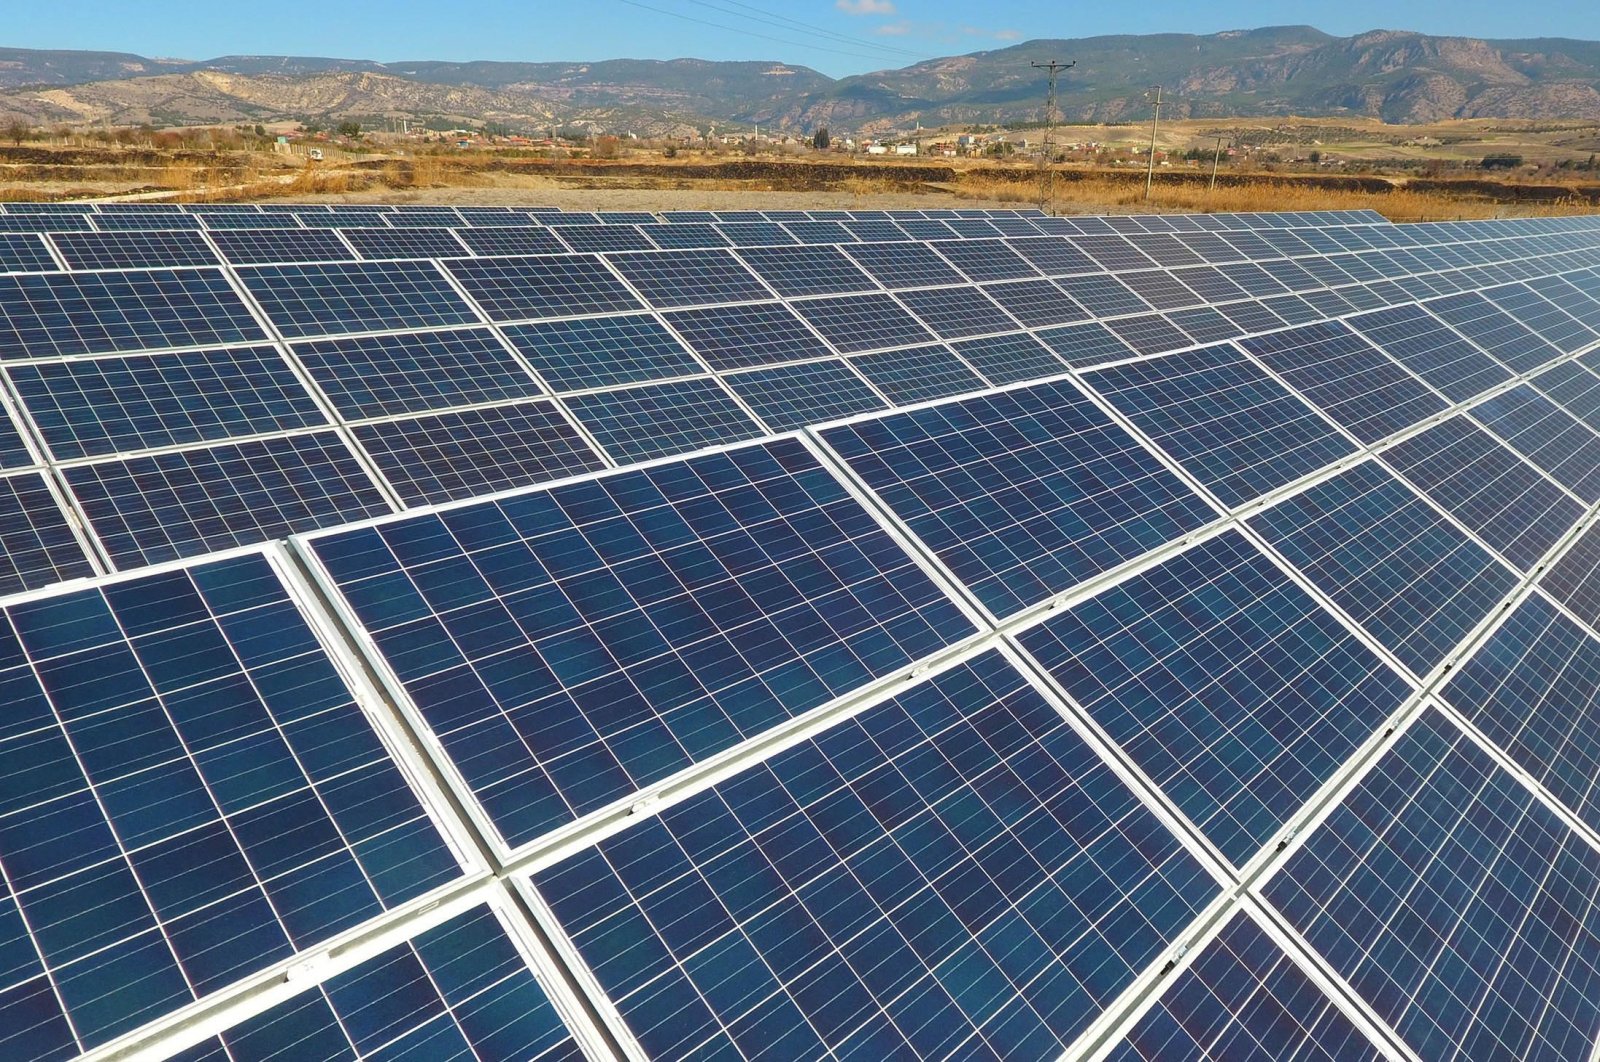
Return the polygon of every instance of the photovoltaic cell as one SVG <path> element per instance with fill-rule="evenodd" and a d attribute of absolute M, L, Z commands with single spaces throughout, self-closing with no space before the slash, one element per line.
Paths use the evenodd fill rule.
<path fill-rule="evenodd" d="M 1241 865 L 1272 840 L 1284 823 L 1412 692 L 1412 687 L 1237 531 L 1229 531 L 1130 579 L 1020 635 L 1021 643 L 1235 865 Z"/>
<path fill-rule="evenodd" d="M 705 369 L 654 317 L 641 315 L 586 319 L 511 326 L 504 329 L 508 338 L 550 385 L 559 392 L 672 378 L 701 373 Z"/>
<path fill-rule="evenodd" d="M 716 225 L 717 231 L 729 242 L 737 247 L 791 245 L 799 243 L 782 225 L 773 222 L 757 221 L 727 222 Z"/>
<path fill-rule="evenodd" d="M 1427 1058 L 1567 1058 L 1589 1053 L 1600 1018 L 1600 970 L 1583 943 L 1600 930 L 1600 854 L 1443 716 L 1430 711 L 1419 719 L 1264 887 L 1265 896 L 1419 1056 Z"/>
<path fill-rule="evenodd" d="M 862 355 L 851 359 L 856 368 L 895 405 L 905 405 L 984 389 L 988 384 L 946 346 L 929 345 L 919 347 Z"/>
<path fill-rule="evenodd" d="M 946 339 L 1017 330 L 1020 326 L 978 287 L 962 287 L 900 291 L 897 296 L 902 303 L 939 337 Z"/>
<path fill-rule="evenodd" d="M 6 370 L 33 420 L 57 461 L 323 425 L 327 418 L 275 348 L 256 347 L 17 364 Z"/>
<path fill-rule="evenodd" d="M 559 479 L 604 467 L 604 462 L 547 399 L 529 402 L 434 414 L 355 426 L 353 433 L 360 444 L 407 505 L 441 503 Z"/>
<path fill-rule="evenodd" d="M 58 233 L 51 237 L 68 268 L 84 270 L 217 265 L 218 257 L 199 233 L 183 231 L 149 231 L 145 232 L 114 232 Z"/>
<path fill-rule="evenodd" d="M 651 226 L 645 229 L 648 239 L 659 248 L 668 250 L 728 247 L 730 243 L 712 224 L 698 223 L 681 223 L 677 224 Z"/>
<path fill-rule="evenodd" d="M 1559 307 L 1521 283 L 1490 289 L 1482 293 L 1484 297 L 1564 353 L 1573 353 L 1591 344 L 1598 338 L 1595 332 Z"/>
<path fill-rule="evenodd" d="M 1259 301 L 1252 300 L 1220 305 L 1215 308 L 1246 333 L 1259 333 L 1272 331 L 1284 327 L 1285 322 Z"/>
<path fill-rule="evenodd" d="M 1169 273 L 1159 270 L 1119 274 L 1117 278 L 1157 310 L 1168 310 L 1198 305 L 1204 300 Z"/>
<path fill-rule="evenodd" d="M 867 711 L 532 877 L 647 1057 L 976 1058 L 1056 1058 L 1217 890 L 1215 884 L 1044 700 L 992 651 Z"/>
<path fill-rule="evenodd" d="M 331 430 L 72 466 L 63 475 L 116 566 L 128 568 L 285 537 L 289 534 L 390 512 L 390 507 L 345 444 Z"/>
<path fill-rule="evenodd" d="M 712 249 L 614 255 L 609 259 L 634 288 L 654 307 L 673 307 L 770 300 L 772 293 L 728 251 Z"/>
<path fill-rule="evenodd" d="M 344 418 L 354 420 L 537 395 L 543 391 L 486 328 L 314 341 L 294 346 L 295 355 Z"/>
<path fill-rule="evenodd" d="M 1380 453 L 1381 459 L 1522 571 L 1530 571 L 1583 514 L 1584 506 L 1468 418 L 1455 416 Z"/>
<path fill-rule="evenodd" d="M 1179 973 L 1154 1008 L 1143 1016 L 1108 1057 L 1108 1062 L 1162 1062 L 1173 1059 L 1225 1059 L 1234 1062 L 1274 1062 L 1290 1058 L 1305 1062 L 1336 1062 L 1384 1058 L 1324 993 L 1248 915 L 1238 914 L 1188 968 Z"/>
<path fill-rule="evenodd" d="M 840 352 L 853 353 L 882 348 L 899 347 L 931 341 L 936 337 L 887 294 L 867 294 L 849 296 L 827 297 L 796 302 L 791 306 Z"/>
<path fill-rule="evenodd" d="M 363 259 L 389 259 L 459 257 L 467 254 L 467 250 L 455 237 L 451 228 L 410 228 L 400 229 L 378 227 L 374 228 L 346 228 L 341 233 Z"/>
<path fill-rule="evenodd" d="M 1470 631 L 1502 601 L 1517 581 L 1510 571 L 1375 462 L 1365 462 L 1264 511 L 1248 523 L 1321 590 L 1418 675 L 1426 675 L 1454 649 Z"/>
<path fill-rule="evenodd" d="M 1559 356 L 1560 351 L 1476 292 L 1465 292 L 1426 303 L 1428 310 L 1477 344 L 1516 373 L 1525 373 Z"/>
<path fill-rule="evenodd" d="M 1346 323 L 1369 341 L 1438 390 L 1452 402 L 1464 401 L 1511 378 L 1507 369 L 1450 329 L 1420 306 L 1408 305 L 1379 310 L 1352 318 Z"/>
<path fill-rule="evenodd" d="M 1105 318 L 1128 314 L 1147 312 L 1152 308 L 1117 278 L 1107 274 L 1064 277 L 1055 281 L 1064 291 L 1096 317 Z"/>
<path fill-rule="evenodd" d="M 539 257 L 452 260 L 445 267 L 494 321 L 507 321 L 573 317 L 641 309 L 640 303 L 597 257 L 580 255 L 554 255 Z"/>
<path fill-rule="evenodd" d="M 59 268 L 46 245 L 38 235 L 0 232 L 0 272 L 29 271 L 53 271 Z"/>
<path fill-rule="evenodd" d="M 841 359 L 754 370 L 726 376 L 725 381 L 731 390 L 748 404 L 769 428 L 779 432 L 870 411 L 888 408 L 884 400 Z"/>
<path fill-rule="evenodd" d="M 663 315 L 668 324 L 714 369 L 718 371 L 824 357 L 834 353 L 793 311 L 779 303 L 753 305 L 669 311 Z"/>
<path fill-rule="evenodd" d="M 964 283 L 966 279 L 927 245 L 916 243 L 880 243 L 861 245 L 853 245 L 846 251 L 864 270 L 885 287 L 892 289 L 927 286 L 946 286 Z"/>
<path fill-rule="evenodd" d="M 1211 344 L 1227 341 L 1242 334 L 1242 330 L 1218 311 L 1209 307 L 1197 307 L 1189 309 L 1169 312 L 1163 315 L 1168 322 L 1181 329 L 1194 343 Z"/>
<path fill-rule="evenodd" d="M 819 294 L 839 294 L 878 289 L 872 280 L 836 247 L 822 246 L 742 249 L 738 257 L 782 297 L 789 297 Z"/>
<path fill-rule="evenodd" d="M 353 260 L 355 256 L 334 231 L 321 229 L 252 230 L 213 231 L 211 238 L 218 247 L 226 261 L 234 265 L 292 262 L 336 261 Z"/>
<path fill-rule="evenodd" d="M 1052 277 L 1101 272 L 1099 265 L 1074 246 L 1071 241 L 1060 237 L 1042 237 L 1040 238 L 1007 240 L 1006 245 L 1033 265 L 1040 273 Z"/>
<path fill-rule="evenodd" d="M 1600 377 L 1571 361 L 1553 365 L 1530 380 L 1532 386 L 1568 413 L 1581 421 L 1592 430 L 1600 431 Z"/>
<path fill-rule="evenodd" d="M 1135 356 L 1135 351 L 1100 323 L 1091 322 L 1063 327 L 1039 330 L 1036 334 L 1038 339 L 1050 348 L 1069 365 L 1079 367 L 1105 363 Z"/>
<path fill-rule="evenodd" d="M 238 272 L 242 280 L 277 329 L 287 338 L 294 338 L 407 328 L 424 328 L 478 322 L 477 316 L 432 264 L 420 261 L 398 261 L 241 267 Z"/>
<path fill-rule="evenodd" d="M 1445 401 L 1366 341 L 1339 322 L 1325 322 L 1262 336 L 1243 338 L 1238 342 L 1362 442 L 1375 442 L 1448 408 Z"/>
<path fill-rule="evenodd" d="M 1046 347 L 1030 335 L 1014 334 L 1001 336 L 989 336 L 953 343 L 952 347 L 964 360 L 996 386 L 1059 375 L 1066 371 L 1063 363 Z"/>
<path fill-rule="evenodd" d="M 976 282 L 1034 277 L 1040 275 L 1029 262 L 1010 249 L 1003 240 L 978 240 L 946 241 L 935 243 L 935 249 L 971 280 Z"/>
<path fill-rule="evenodd" d="M 507 845 L 513 848 L 972 633 L 970 622 L 796 438 L 780 440 L 315 538 L 310 544 Z"/>
<path fill-rule="evenodd" d="M 711 446 L 754 438 L 764 433 L 759 426 L 714 379 L 697 378 L 566 397 L 565 402 L 577 418 L 615 460 L 624 463 L 674 455 Z"/>
<path fill-rule="evenodd" d="M 1194 477 L 1210 488 L 1225 505 L 1232 509 L 1356 452 L 1356 447 L 1314 411 L 1231 345 L 1224 345 L 1087 372 L 1084 379 Z"/>
<path fill-rule="evenodd" d="M 173 347 L 215 345 L 263 340 L 267 337 L 219 269 L 189 269 L 118 273 L 0 275 L 0 360 Z"/>
<path fill-rule="evenodd" d="M 1215 513 L 1066 380 L 896 413 L 826 429 L 822 437 L 995 616 L 1007 616 L 1211 521 Z"/>
<path fill-rule="evenodd" d="M 1469 412 L 1473 418 L 1589 504 L 1600 501 L 1600 436 L 1528 385 L 1524 384 L 1474 406 Z"/>
<path fill-rule="evenodd" d="M 456 238 L 474 253 L 481 256 L 548 255 L 566 254 L 569 248 L 552 232 L 542 227 L 528 226 L 467 227 L 456 231 Z"/>
<path fill-rule="evenodd" d="M 1070 323 L 1087 320 L 1090 315 L 1051 281 L 1040 279 L 993 284 L 983 288 L 984 292 L 1026 327 L 1030 328 Z"/>
<path fill-rule="evenodd" d="M 1137 316 L 1120 318 L 1107 322 L 1106 326 L 1125 343 L 1141 354 L 1156 354 L 1191 346 L 1193 341 L 1189 337 L 1160 314 L 1144 314 Z"/>
<path fill-rule="evenodd" d="M 598 253 L 649 250 L 656 249 L 654 244 L 642 233 L 637 225 L 619 224 L 598 225 L 569 225 L 560 227 L 557 236 L 575 252 L 593 252 Z"/>
<path fill-rule="evenodd" d="M 7 690 L 7 722 L 0 734 L 8 796 L 0 817 L 0 843 L 8 871 L 0 899 L 9 932 L 0 1008 L 0 1044 L 29 1058 L 71 1057 L 443 884 L 462 870 L 265 558 L 249 555 L 11 604 L 0 619 L 0 678 Z"/>
<path fill-rule="evenodd" d="M 0 477 L 0 594 L 8 594 L 92 575 L 94 571 L 61 506 L 49 489 L 43 472 L 29 471 Z"/>

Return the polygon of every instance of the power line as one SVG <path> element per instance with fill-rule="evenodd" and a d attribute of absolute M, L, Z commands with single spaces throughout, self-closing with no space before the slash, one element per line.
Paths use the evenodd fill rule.
<path fill-rule="evenodd" d="M 869 59 L 875 61 L 883 61 L 883 55 L 825 47 L 816 43 L 776 37 L 732 26 L 657 7 L 634 0 L 617 0 L 623 4 L 697 24 L 789 46 Z M 875 47 L 867 42 L 858 42 L 865 47 Z"/>
<path fill-rule="evenodd" d="M 874 50 L 920 60 L 933 58 L 925 54 L 885 44 L 879 44 L 794 19 L 735 0 L 723 0 L 727 7 L 704 0 L 687 0 L 687 2 L 757 22 L 776 26 L 783 29 L 795 28 L 823 36 L 839 43 L 864 46 Z M 738 8 L 755 14 L 744 14 L 729 8 Z"/>
<path fill-rule="evenodd" d="M 1032 62 L 1031 67 L 1048 71 L 1048 84 L 1045 133 L 1041 157 L 1043 166 L 1040 196 L 1040 210 L 1046 210 L 1053 205 L 1054 191 L 1053 144 L 1057 113 L 1057 101 L 1056 88 L 1058 72 L 1075 67 L 1075 60 L 1063 65 L 1053 59 L 1046 63 Z"/>

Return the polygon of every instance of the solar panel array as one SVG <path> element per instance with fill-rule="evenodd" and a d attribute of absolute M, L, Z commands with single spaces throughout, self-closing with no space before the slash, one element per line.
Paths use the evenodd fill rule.
<path fill-rule="evenodd" d="M 981 210 L 566 213 L 543 208 L 12 204 L 0 207 L 0 881 L 0 1046 L 25 1059 L 127 1052 L 186 1058 L 1304 1058 L 1589 1057 L 1600 1039 L 1600 794 L 1600 218 L 1398 225 L 1364 212 L 1092 218 Z"/>

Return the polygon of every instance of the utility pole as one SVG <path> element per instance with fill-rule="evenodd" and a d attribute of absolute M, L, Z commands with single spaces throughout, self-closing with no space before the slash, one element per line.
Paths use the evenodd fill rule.
<path fill-rule="evenodd" d="M 1213 163 L 1209 186 L 1209 192 L 1214 192 L 1216 184 L 1217 174 L 1220 161 L 1220 153 L 1225 142 L 1228 142 L 1229 138 L 1221 135 L 1216 136 L 1217 143 Z"/>
<path fill-rule="evenodd" d="M 1043 169 L 1040 192 L 1040 209 L 1049 212 L 1053 211 L 1054 186 L 1053 155 L 1053 144 L 1057 110 L 1056 86 L 1058 73 L 1076 66 L 1075 61 L 1062 64 L 1053 59 L 1047 63 L 1031 62 L 1033 68 L 1046 70 L 1048 78 L 1045 133 L 1041 158 Z"/>
<path fill-rule="evenodd" d="M 1151 197 L 1155 159 L 1156 142 L 1160 108 L 1162 104 L 1162 89 L 1159 85 L 1154 87 L 1152 131 L 1148 158 L 1147 177 L 1144 198 L 1147 202 Z"/>

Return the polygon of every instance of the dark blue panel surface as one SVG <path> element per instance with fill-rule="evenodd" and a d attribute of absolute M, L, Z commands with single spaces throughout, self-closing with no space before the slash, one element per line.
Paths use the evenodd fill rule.
<path fill-rule="evenodd" d="M 211 238 L 221 251 L 226 261 L 236 265 L 269 263 L 353 260 L 355 256 L 333 230 L 236 230 L 213 232 Z"/>
<path fill-rule="evenodd" d="M 909 290 L 898 293 L 899 300 L 937 336 L 946 339 L 1017 330 L 1021 326 L 978 287 L 967 286 L 950 288 Z"/>
<path fill-rule="evenodd" d="M 453 234 L 452 229 L 422 227 L 398 229 L 383 227 L 370 228 L 347 228 L 341 233 L 362 259 L 448 258 L 464 256 L 469 252 Z"/>
<path fill-rule="evenodd" d="M 981 337 L 954 343 L 952 347 L 960 356 L 996 386 L 1056 376 L 1065 372 L 1065 366 L 1048 348 L 1031 335 L 1023 334 Z"/>
<path fill-rule="evenodd" d="M 1427 309 L 1509 367 L 1515 373 L 1527 372 L 1560 355 L 1559 350 L 1476 292 L 1465 292 L 1425 303 Z"/>
<path fill-rule="evenodd" d="M 1239 533 L 1231 530 L 1022 633 L 1020 641 L 1236 866 L 1252 858 L 1332 774 L 1410 695 L 1413 687 Z"/>
<path fill-rule="evenodd" d="M 1299 399 L 1230 344 L 1088 372 L 1084 379 L 1230 508 L 1238 506 L 1357 451 L 1355 446 Z"/>
<path fill-rule="evenodd" d="M 559 392 L 674 378 L 704 372 L 704 367 L 654 318 L 644 314 L 509 326 L 504 333 L 547 382 Z"/>
<path fill-rule="evenodd" d="M 981 390 L 987 386 L 985 381 L 947 347 L 940 345 L 928 345 L 908 349 L 861 355 L 852 359 L 853 365 L 895 405 L 906 405 Z"/>
<path fill-rule="evenodd" d="M 739 257 L 775 291 L 784 297 L 877 290 L 877 285 L 838 248 L 829 246 L 808 246 L 740 250 Z"/>
<path fill-rule="evenodd" d="M 60 505 L 47 487 L 44 472 L 32 471 L 0 478 L 0 595 L 41 587 L 68 579 L 92 576 L 93 570 Z"/>
<path fill-rule="evenodd" d="M 942 241 L 933 244 L 936 250 L 971 280 L 976 282 L 1039 276 L 1039 272 L 1026 260 L 1010 249 L 1003 240 L 996 239 L 978 239 L 974 240 Z"/>
<path fill-rule="evenodd" d="M 1540 584 L 1548 593 L 1570 609 L 1593 629 L 1600 632 L 1600 526 L 1592 524 L 1560 557 L 1541 578 Z"/>
<path fill-rule="evenodd" d="M 984 288 L 985 293 L 1022 324 L 1030 328 L 1064 324 L 1088 319 L 1089 314 L 1057 286 L 1048 280 L 1039 279 L 992 284 Z"/>
<path fill-rule="evenodd" d="M 0 272 L 25 271 L 53 271 L 59 268 L 42 239 L 38 235 L 0 232 Z"/>
<path fill-rule="evenodd" d="M 885 287 L 892 289 L 929 286 L 946 286 L 964 283 L 965 278 L 927 245 L 919 243 L 882 243 L 850 246 L 846 251 L 864 270 Z"/>
<path fill-rule="evenodd" d="M 1470 416 L 1588 503 L 1600 502 L 1600 435 L 1528 385 L 1524 384 L 1480 403 L 1469 411 Z"/>
<path fill-rule="evenodd" d="M 651 305 L 663 308 L 760 301 L 772 298 L 772 292 L 728 250 L 712 249 L 611 255 L 610 261 L 628 281 Z"/>
<path fill-rule="evenodd" d="M 499 256 L 541 254 L 551 255 L 567 253 L 568 249 L 555 234 L 544 228 L 531 226 L 497 226 L 460 229 L 456 231 L 456 237 L 476 254 L 486 256 Z"/>
<path fill-rule="evenodd" d="M 1439 391 L 1452 402 L 1462 401 L 1511 378 L 1509 370 L 1446 326 L 1420 306 L 1406 305 L 1376 311 L 1352 318 L 1347 323 L 1371 342 Z"/>
<path fill-rule="evenodd" d="M 597 256 L 561 255 L 537 257 L 452 260 L 445 266 L 493 320 L 550 319 L 616 312 L 643 308 L 639 302 Z"/>
<path fill-rule="evenodd" d="M 888 408 L 886 402 L 841 359 L 756 370 L 723 377 L 731 390 L 748 404 L 768 427 L 775 431 L 783 431 L 842 418 L 855 414 Z"/>
<path fill-rule="evenodd" d="M 1213 511 L 1066 380 L 917 409 L 829 429 L 823 437 L 994 614 L 1005 617 L 1211 521 Z"/>
<path fill-rule="evenodd" d="M 217 265 L 219 258 L 197 231 L 140 231 L 129 232 L 58 233 L 51 237 L 69 268 L 82 270 Z"/>
<path fill-rule="evenodd" d="M 415 261 L 247 266 L 238 270 L 241 279 L 282 335 L 292 338 L 470 323 L 478 323 L 477 315 L 431 263 Z"/>
<path fill-rule="evenodd" d="M 649 1057 L 1055 1059 L 1218 890 L 1216 884 L 1045 700 L 994 651 L 916 687 L 536 875 L 533 881 Z"/>
<path fill-rule="evenodd" d="M 670 311 L 663 315 L 673 329 L 717 371 L 829 356 L 833 352 L 793 311 L 779 303 Z"/>
<path fill-rule="evenodd" d="M 1248 522 L 1313 582 L 1418 675 L 1427 673 L 1450 653 L 1469 631 L 1505 598 L 1517 581 L 1512 573 L 1376 462 L 1366 462 L 1278 504 Z"/>
<path fill-rule="evenodd" d="M 931 341 L 937 338 L 886 293 L 815 298 L 793 303 L 793 308 L 842 353 L 852 353 L 884 348 L 902 347 Z"/>
<path fill-rule="evenodd" d="M 1040 330 L 1035 334 L 1070 366 L 1083 367 L 1134 357 L 1136 352 L 1099 322 L 1089 322 L 1080 324 Z"/>
<path fill-rule="evenodd" d="M 342 416 L 351 420 L 531 396 L 542 393 L 542 389 L 487 328 L 325 340 L 295 345 L 294 353 Z"/>
<path fill-rule="evenodd" d="M 786 439 L 313 539 L 313 549 L 508 844 L 517 846 L 971 633 L 971 623 L 797 440 Z"/>
<path fill-rule="evenodd" d="M 755 438 L 765 432 L 716 380 L 702 377 L 588 394 L 572 395 L 563 400 L 581 423 L 620 464 L 679 454 L 712 446 Z"/>

